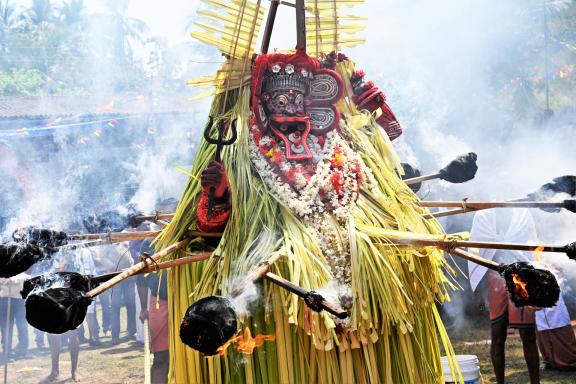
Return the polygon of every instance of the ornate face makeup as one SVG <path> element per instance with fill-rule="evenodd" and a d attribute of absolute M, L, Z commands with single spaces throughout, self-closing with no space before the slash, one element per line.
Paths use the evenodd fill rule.
<path fill-rule="evenodd" d="M 341 98 L 343 85 L 340 77 L 336 72 L 321 67 L 319 61 L 307 55 L 303 52 L 299 51 L 293 54 L 270 54 L 259 56 L 254 63 L 253 72 L 252 95 L 251 108 L 257 128 L 264 134 L 272 134 L 281 140 L 284 145 L 285 158 L 292 161 L 311 160 L 313 155 L 309 147 L 308 138 L 310 134 L 320 137 L 332 130 L 337 128 L 340 115 L 334 104 Z"/>
<path fill-rule="evenodd" d="M 306 142 L 310 131 L 310 122 L 309 118 L 306 114 L 304 104 L 304 93 L 297 90 L 290 89 L 277 91 L 271 94 L 264 92 L 262 96 L 264 103 L 264 110 L 268 117 L 268 125 L 272 130 L 284 143 L 286 147 L 286 157 L 291 160 L 302 160 L 312 158 L 312 154 Z"/>

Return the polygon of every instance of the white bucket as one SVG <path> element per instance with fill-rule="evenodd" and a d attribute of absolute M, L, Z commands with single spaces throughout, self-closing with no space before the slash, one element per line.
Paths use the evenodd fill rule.
<path fill-rule="evenodd" d="M 456 355 L 455 357 L 457 365 L 459 366 L 461 374 L 465 384 L 480 384 L 480 374 L 479 361 L 476 355 Z M 452 375 L 449 363 L 447 357 L 443 356 L 441 359 L 445 383 L 457 383 L 457 377 Z"/>

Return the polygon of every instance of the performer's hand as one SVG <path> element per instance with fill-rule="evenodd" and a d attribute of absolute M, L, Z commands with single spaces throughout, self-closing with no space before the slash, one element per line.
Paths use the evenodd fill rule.
<path fill-rule="evenodd" d="M 201 176 L 201 184 L 204 189 L 208 190 L 211 188 L 215 188 L 215 197 L 220 200 L 228 191 L 229 187 L 228 178 L 225 170 L 221 162 L 217 161 L 212 161 L 204 171 Z"/>
<path fill-rule="evenodd" d="M 142 323 L 144 323 L 149 317 L 149 313 L 147 309 L 143 308 L 142 308 L 140 312 L 139 318 Z"/>

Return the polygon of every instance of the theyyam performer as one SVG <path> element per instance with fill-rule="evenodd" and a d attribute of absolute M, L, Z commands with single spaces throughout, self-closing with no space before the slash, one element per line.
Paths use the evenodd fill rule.
<path fill-rule="evenodd" d="M 215 86 L 215 94 L 206 130 L 191 171 L 191 177 L 175 215 L 157 243 L 158 250 L 180 241 L 189 229 L 222 234 L 219 241 L 193 240 L 188 250 L 181 250 L 173 254 L 176 259 L 195 249 L 215 247 L 211 258 L 205 261 L 172 269 L 167 273 L 171 327 L 171 365 L 169 380 L 177 383 L 443 383 L 440 355 L 453 353 L 436 308 L 436 302 L 445 300 L 449 283 L 444 273 L 445 261 L 442 249 L 390 246 L 388 239 L 416 234 L 443 235 L 438 222 L 421 217 L 428 212 L 417 205 L 418 197 L 400 180 L 401 165 L 390 142 L 403 133 L 384 96 L 344 54 L 336 54 L 343 46 L 359 44 L 357 17 L 341 15 L 339 8 L 349 1 L 296 1 L 297 49 L 281 53 L 266 53 L 278 2 L 272 0 L 261 54 L 256 54 L 254 48 L 265 10 L 259 0 L 206 0 L 214 7 L 200 10 L 199 15 L 217 23 L 197 22 L 205 30 L 192 35 L 218 47 L 227 61 L 214 78 L 204 77 L 190 83 L 201 86 Z M 302 289 L 318 292 L 350 316 L 341 319 L 327 312 L 314 312 L 307 303 L 264 278 L 251 287 L 248 276 L 261 266 Z M 191 344 L 201 346 L 230 326 L 241 335 L 217 349 L 204 345 L 204 354 L 181 343 L 179 333 L 194 328 L 197 334 Z M 223 325 L 209 315 L 238 304 L 249 289 L 256 290 L 257 298 L 235 308 L 238 318 Z M 204 307 L 198 313 L 188 309 L 193 304 Z M 221 301 L 202 301 L 216 295 Z M 252 349 L 240 344 L 253 342 Z"/>
<path fill-rule="evenodd" d="M 571 175 L 559 176 L 533 194 L 511 201 L 420 201 L 413 191 L 423 181 L 439 178 L 455 184 L 473 179 L 477 169 L 475 153 L 460 156 L 436 173 L 420 176 L 418 170 L 402 166 L 390 143 L 403 132 L 383 95 L 339 48 L 359 44 L 360 17 L 340 14 L 339 7 L 355 5 L 363 0 L 297 0 L 293 3 L 271 0 L 260 54 L 254 48 L 264 13 L 260 0 L 203 0 L 212 7 L 197 12 L 210 22 L 195 21 L 203 30 L 192 35 L 219 48 L 226 61 L 216 75 L 190 81 L 191 85 L 214 88 L 214 98 L 188 183 L 175 212 L 144 215 L 129 207 L 85 218 L 86 234 L 74 234 L 30 226 L 16 229 L 7 243 L 0 243 L 0 277 L 11 278 L 60 252 L 154 237 L 155 254 L 142 254 L 142 261 L 124 270 L 95 276 L 66 271 L 35 276 L 25 281 L 21 294 L 25 301 L 27 323 L 42 331 L 58 335 L 79 327 L 96 297 L 133 275 L 167 270 L 168 306 L 170 329 L 170 383 L 443 383 L 445 374 L 457 383 L 463 381 L 435 304 L 446 300 L 452 287 L 443 251 L 500 273 L 514 306 L 551 307 L 559 301 L 560 287 L 553 273 L 524 262 L 504 264 L 464 251 L 463 247 L 564 253 L 576 261 L 576 242 L 562 246 L 465 240 L 470 234 L 444 234 L 435 217 L 491 208 L 536 208 L 576 212 L 576 178 Z M 296 11 L 297 48 L 286 52 L 267 53 L 278 5 L 292 6 Z M 164 228 L 157 231 L 123 231 L 150 220 Z M 562 201 L 532 201 L 549 193 L 572 197 Z M 459 208 L 431 213 L 424 207 L 452 207 Z M 443 369 L 440 354 L 446 354 L 450 373 Z M 401 178 L 403 171 L 416 177 Z"/>

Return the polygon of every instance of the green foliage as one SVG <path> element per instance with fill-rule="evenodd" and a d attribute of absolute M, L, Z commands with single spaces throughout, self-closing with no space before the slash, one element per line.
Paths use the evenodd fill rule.
<path fill-rule="evenodd" d="M 515 0 L 517 13 L 517 23 L 511 30 L 510 44 L 502 48 L 501 62 L 491 70 L 494 85 L 511 111 L 518 117 L 533 118 L 541 115 L 547 107 L 547 92 L 549 96 L 550 109 L 556 110 L 569 106 L 574 107 L 572 94 L 575 80 L 572 74 L 565 76 L 560 73 L 576 63 L 576 3 L 572 0 Z M 510 63 L 510 57 L 515 57 L 514 63 Z"/>
<path fill-rule="evenodd" d="M 166 68 L 164 57 L 168 49 L 167 45 L 150 36 L 149 28 L 143 21 L 127 16 L 128 0 L 106 2 L 107 9 L 101 13 L 89 13 L 84 0 L 68 0 L 61 2 L 50 0 L 34 0 L 24 7 L 11 0 L 0 0 L 0 95 L 44 95 L 110 93 L 128 91 L 146 92 L 147 88 L 154 86 L 167 87 L 175 84 L 173 79 L 158 79 L 159 76 L 168 77 L 174 74 Z M 175 82 L 185 84 L 181 78 Z"/>
<path fill-rule="evenodd" d="M 22 96 L 37 95 L 42 93 L 43 87 L 46 80 L 40 71 L 33 69 L 15 69 L 7 73 L 1 70 L 0 71 L 0 94 L 8 96 Z"/>

